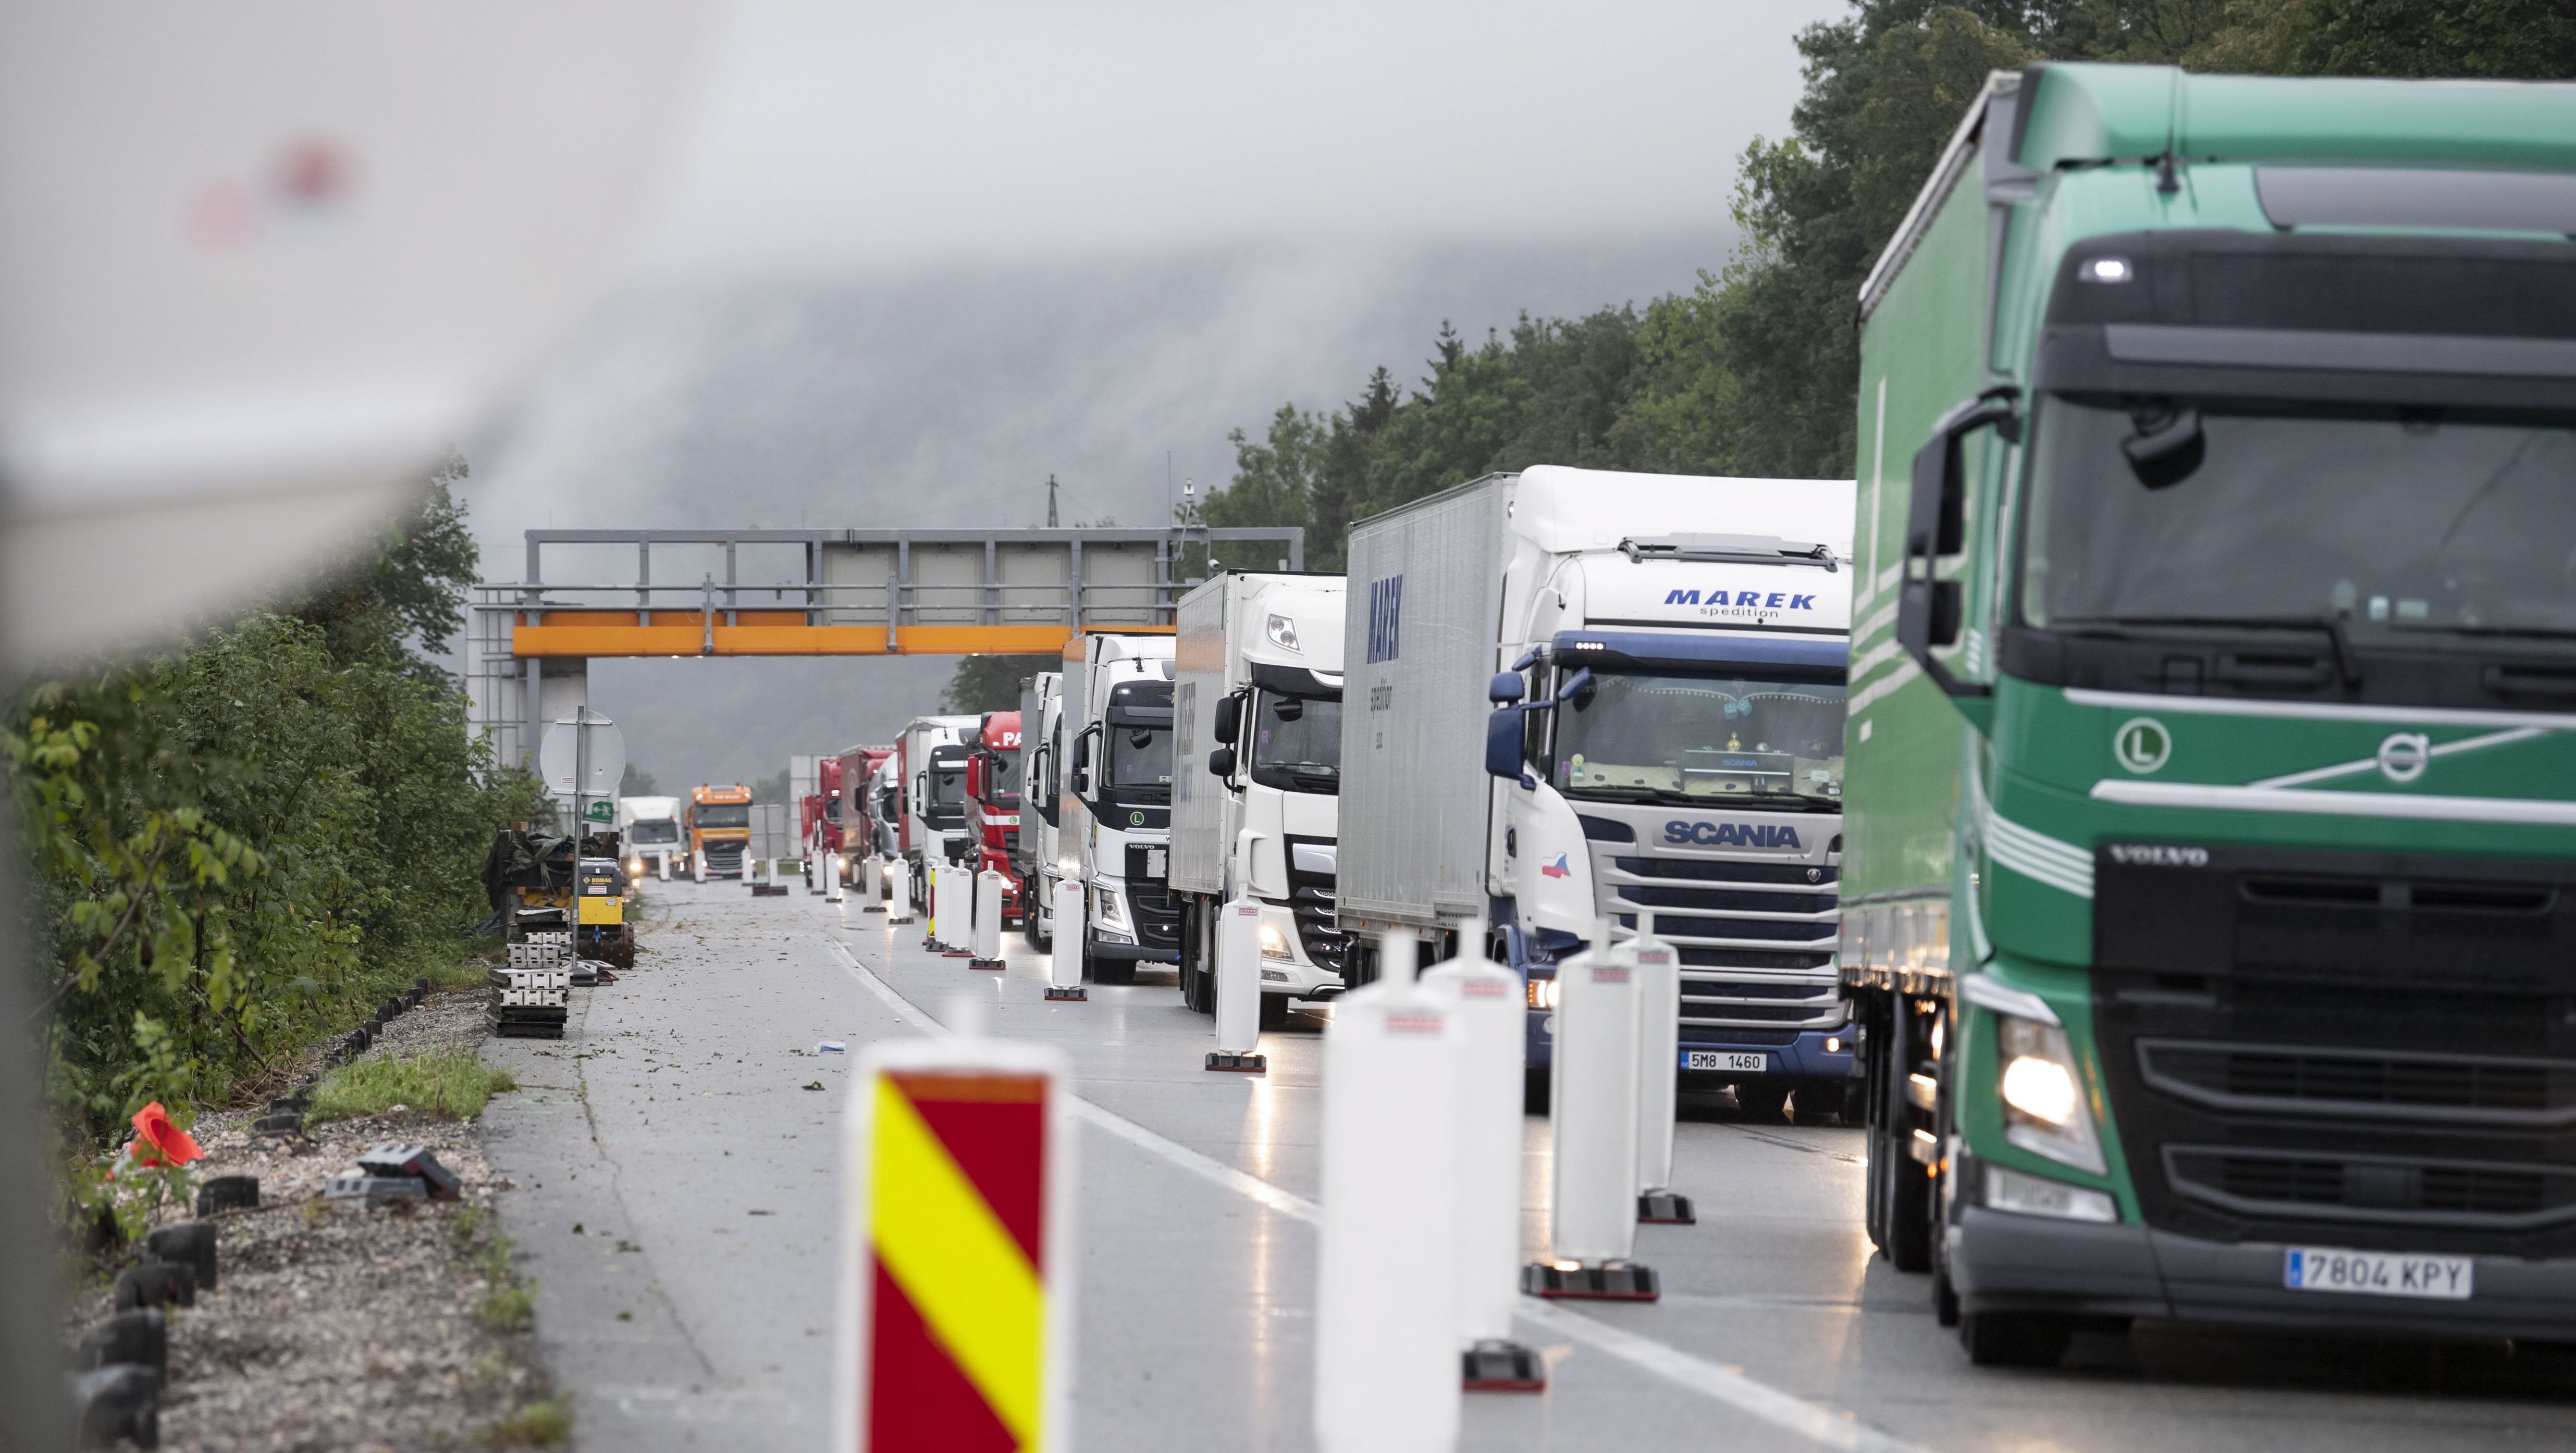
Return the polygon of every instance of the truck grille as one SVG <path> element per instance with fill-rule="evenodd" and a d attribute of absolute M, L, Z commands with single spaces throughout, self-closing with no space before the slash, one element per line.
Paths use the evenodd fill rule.
<path fill-rule="evenodd" d="M 1846 1020 L 1843 1001 L 1833 971 L 1838 932 L 1837 866 L 1608 856 L 1599 862 L 1599 881 L 1619 926 L 1635 931 L 1643 909 L 1652 911 L 1656 936 L 1676 945 L 1682 966 L 1680 1020 L 1686 1040 L 1735 1044 L 1790 1043 L 1799 1032 L 1838 1029 Z M 1748 979 L 1746 970 L 1757 975 L 1816 974 L 1819 978 Z"/>
<path fill-rule="evenodd" d="M 2335 1239 L 2342 1244 L 2465 1254 L 2576 1255 L 2576 915 L 2576 865 L 2482 860 L 2470 886 L 2457 859 L 2210 847 L 2201 866 L 2166 866 L 2169 856 L 2125 852 L 2158 865 L 2120 864 L 2107 846 L 2096 855 L 2094 1020 L 2104 1079 L 2148 1223 L 2216 1241 Z"/>
<path fill-rule="evenodd" d="M 1126 848 L 1125 881 L 1128 902 L 1134 914 L 1141 945 L 1178 952 L 1181 914 L 1163 878 L 1148 873 L 1150 862 L 1165 859 L 1169 850 L 1162 845 L 1131 844 Z"/>
<path fill-rule="evenodd" d="M 2418 1223 L 2498 1230 L 2524 1230 L 2576 1222 L 2576 1169 L 2368 1156 L 2337 1157 L 2255 1153 L 2220 1147 L 2168 1146 L 2163 1153 L 2167 1177 L 2180 1193 L 2238 1214 L 2337 1221 L 2401 1219 Z"/>
<path fill-rule="evenodd" d="M 1333 839 L 1290 836 L 1284 838 L 1284 856 L 1287 862 L 1291 906 L 1302 946 L 1309 960 L 1321 969 L 1347 977 L 1345 970 L 1349 949 L 1349 936 L 1335 928 L 1337 879 L 1335 875 L 1300 869 L 1298 845 L 1333 847 Z"/>

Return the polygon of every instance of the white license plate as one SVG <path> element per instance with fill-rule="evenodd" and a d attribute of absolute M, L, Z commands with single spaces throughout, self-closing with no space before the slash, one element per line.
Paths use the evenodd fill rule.
<path fill-rule="evenodd" d="M 1694 1071 L 1720 1071 L 1738 1073 L 1766 1073 L 1769 1069 L 1769 1058 L 1766 1054 L 1705 1051 L 1685 1051 L 1682 1068 Z"/>
<path fill-rule="evenodd" d="M 2353 1293 L 2454 1300 L 2472 1297 L 2474 1260 L 2467 1257 L 2414 1255 L 2313 1247 L 2292 1247 L 2285 1250 L 2284 1285 L 2291 1290 Z"/>

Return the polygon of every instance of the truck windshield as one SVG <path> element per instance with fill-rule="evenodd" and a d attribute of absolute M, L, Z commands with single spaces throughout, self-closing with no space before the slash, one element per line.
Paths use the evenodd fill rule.
<path fill-rule="evenodd" d="M 749 806 L 742 804 L 698 805 L 694 815 L 694 825 L 701 829 L 747 828 L 749 819 Z"/>
<path fill-rule="evenodd" d="M 1264 691 L 1258 696 L 1252 718 L 1249 758 L 1252 781 L 1275 790 L 1330 794 L 1338 793 L 1341 704 L 1338 699 L 1283 696 Z"/>
<path fill-rule="evenodd" d="M 1846 690 L 1841 682 L 1596 670 L 1593 688 L 1557 709 L 1553 771 L 1556 785 L 1567 797 L 1635 801 L 1763 800 L 1805 807 L 1839 807 L 1844 772 L 1843 743 Z"/>
<path fill-rule="evenodd" d="M 1172 731 L 1167 727 L 1118 724 L 1112 721 L 1103 728 L 1108 764 L 1107 788 L 1113 801 L 1126 804 L 1166 804 L 1170 802 L 1173 767 Z"/>
<path fill-rule="evenodd" d="M 935 765 L 929 774 L 926 818 L 934 827 L 963 826 L 964 771 L 962 762 L 952 765 Z"/>
<path fill-rule="evenodd" d="M 1016 754 L 990 753 L 985 758 L 986 805 L 1005 810 L 1017 810 L 1020 806 L 1020 757 Z"/>
<path fill-rule="evenodd" d="M 629 843 L 639 845 L 676 843 L 679 839 L 679 825 L 674 821 L 666 819 L 645 819 L 632 822 L 625 832 Z"/>
<path fill-rule="evenodd" d="M 2179 416 L 2174 400 L 2136 409 L 2105 407 L 2049 396 L 2036 417 L 2021 585 L 2021 617 L 2035 626 L 2105 623 L 2316 624 L 2339 617 L 2365 628 L 2535 635 L 2576 633 L 2576 430 L 2568 419 L 2477 418 L 2436 410 L 2264 413 L 2206 401 L 2197 408 L 2197 441 L 2136 468 L 2122 447 Z"/>

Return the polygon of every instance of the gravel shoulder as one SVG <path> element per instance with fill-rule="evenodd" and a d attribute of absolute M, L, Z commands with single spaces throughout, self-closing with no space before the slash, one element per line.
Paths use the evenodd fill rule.
<path fill-rule="evenodd" d="M 495 1287 L 486 1265 L 509 1265 L 492 1210 L 497 1184 L 474 1124 L 402 1110 L 313 1126 L 306 1135 L 252 1134 L 253 1110 L 204 1115 L 194 1131 L 208 1157 L 192 1168 L 200 1181 L 239 1173 L 260 1178 L 261 1206 L 210 1217 L 219 1226 L 220 1284 L 191 1307 L 170 1309 L 169 1381 L 161 1396 L 163 1447 L 212 1453 L 465 1448 L 510 1439 L 495 1427 L 547 1394 L 545 1380 L 532 1366 L 524 1315 L 516 1328 L 488 1324 L 482 1312 Z M 424 1145 L 463 1181 L 461 1200 L 377 1207 L 324 1201 L 324 1186 L 369 1147 L 386 1141 Z M 366 1059 L 475 1047 L 484 1037 L 480 992 L 434 995 L 392 1021 Z M 113 1268 L 74 1298 L 74 1335 L 111 1315 Z M 174 1208 L 165 1223 L 189 1218 Z"/>

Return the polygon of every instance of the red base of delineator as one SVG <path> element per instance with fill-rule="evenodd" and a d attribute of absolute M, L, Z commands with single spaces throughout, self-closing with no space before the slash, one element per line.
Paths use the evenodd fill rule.
<path fill-rule="evenodd" d="M 1241 1054 L 1221 1051 L 1209 1053 L 1206 1057 L 1205 1068 L 1210 1071 L 1253 1073 L 1266 1073 L 1266 1056 L 1257 1053 Z"/>
<path fill-rule="evenodd" d="M 1510 1340 L 1497 1339 L 1478 1342 L 1462 1354 L 1463 1368 L 1462 1390 L 1469 1392 L 1543 1392 L 1547 1387 L 1544 1363 L 1534 1350 Z"/>
<path fill-rule="evenodd" d="M 1046 989 L 1044 997 L 1048 1000 L 1065 1001 L 1087 1001 L 1087 991 L 1080 986 L 1066 987 L 1057 987 L 1051 986 Z"/>
<path fill-rule="evenodd" d="M 1635 1301 L 1655 1302 L 1660 1296 L 1658 1278 L 1651 1268 L 1631 1263 L 1577 1267 L 1570 1270 L 1548 1263 L 1533 1263 L 1523 1267 L 1522 1292 L 1548 1299 Z"/>

